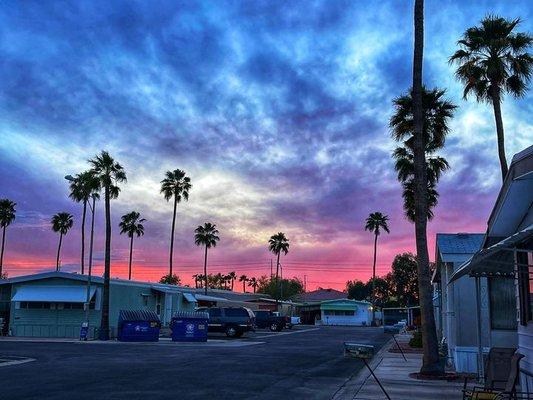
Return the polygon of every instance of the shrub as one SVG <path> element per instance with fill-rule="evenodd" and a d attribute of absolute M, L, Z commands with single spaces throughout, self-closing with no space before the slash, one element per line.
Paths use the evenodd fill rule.
<path fill-rule="evenodd" d="M 421 332 L 418 331 L 413 333 L 413 337 L 411 338 L 409 342 L 409 346 L 415 348 L 422 348 L 422 336 Z"/>

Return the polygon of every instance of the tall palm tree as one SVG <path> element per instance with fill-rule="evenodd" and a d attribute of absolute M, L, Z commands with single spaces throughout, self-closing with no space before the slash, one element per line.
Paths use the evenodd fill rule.
<path fill-rule="evenodd" d="M 4 198 L 5 199 L 0 199 L 0 226 L 2 229 L 2 241 L 0 255 L 0 279 L 2 279 L 3 273 L 3 260 L 5 244 L 6 228 L 15 220 L 16 210 L 16 203 L 8 199 Z"/>
<path fill-rule="evenodd" d="M 91 171 L 98 180 L 104 191 L 105 219 L 106 223 L 105 234 L 104 278 L 102 305 L 101 322 L 99 333 L 99 340 L 109 340 L 109 317 L 110 277 L 111 237 L 112 232 L 111 221 L 111 211 L 110 207 L 111 199 L 115 199 L 119 196 L 120 190 L 118 184 L 126 181 L 126 175 L 122 166 L 112 158 L 108 151 L 103 151 L 88 162 L 92 166 Z"/>
<path fill-rule="evenodd" d="M 280 232 L 271 236 L 269 240 L 269 251 L 277 256 L 276 271 L 276 308 L 278 307 L 279 299 L 279 277 L 280 259 L 280 255 L 282 251 L 285 255 L 288 254 L 289 248 L 289 241 L 283 232 Z"/>
<path fill-rule="evenodd" d="M 216 229 L 216 225 L 209 222 L 207 222 L 202 225 L 198 226 L 195 230 L 195 244 L 198 246 L 205 246 L 204 268 L 205 284 L 205 289 L 204 291 L 207 296 L 208 281 L 207 268 L 207 261 L 208 249 L 212 247 L 216 247 L 217 243 L 220 239 L 218 235 L 218 230 Z"/>
<path fill-rule="evenodd" d="M 62 212 L 55 214 L 52 218 L 51 222 L 53 231 L 60 234 L 59 239 L 56 262 L 56 271 L 59 271 L 60 267 L 60 254 L 62 243 L 62 239 L 64 235 L 66 235 L 69 230 L 73 225 L 73 216 L 66 212 Z"/>
<path fill-rule="evenodd" d="M 246 284 L 249 280 L 247 276 L 243 274 L 239 277 L 239 281 L 242 282 L 243 286 L 243 293 L 246 293 Z"/>
<path fill-rule="evenodd" d="M 231 271 L 228 275 L 229 280 L 231 287 L 231 291 L 233 291 L 234 287 L 234 283 L 237 278 L 235 271 Z"/>
<path fill-rule="evenodd" d="M 253 293 L 256 293 L 256 289 L 258 285 L 258 282 L 256 278 L 254 277 L 253 277 L 249 279 L 248 286 L 252 287 L 253 289 Z"/>
<path fill-rule="evenodd" d="M 533 37 L 527 33 L 515 32 L 515 28 L 521 23 L 520 19 L 507 19 L 494 15 L 488 15 L 481 21 L 479 26 L 468 28 L 464 33 L 462 39 L 458 41 L 459 49 L 450 58 L 450 62 L 458 65 L 456 76 L 464 85 L 463 96 L 465 100 L 473 92 L 478 102 L 484 101 L 492 104 L 494 113 L 497 134 L 498 152 L 502 176 L 504 180 L 508 170 L 505 150 L 503 121 L 501 111 L 501 103 L 503 95 L 507 93 L 517 97 L 522 97 L 527 90 L 531 75 L 533 58 L 527 51 L 533 42 Z"/>
<path fill-rule="evenodd" d="M 70 181 L 70 192 L 69 196 L 73 201 L 84 204 L 83 205 L 81 231 L 81 258 L 80 262 L 81 270 L 81 274 L 85 274 L 85 229 L 87 205 L 88 205 L 92 195 L 99 190 L 99 185 L 100 183 L 96 177 L 89 171 L 85 171 L 85 172 L 78 174 L 73 179 L 69 176 L 67 177 Z"/>
<path fill-rule="evenodd" d="M 421 314 L 421 321 L 423 348 L 423 362 L 420 373 L 444 373 L 439 362 L 438 344 L 432 299 L 432 288 L 430 280 L 429 259 L 427 237 L 428 186 L 427 175 L 427 168 L 425 156 L 424 116 L 423 97 L 423 80 L 422 76 L 423 62 L 424 32 L 424 0 L 415 0 L 414 11 L 414 45 L 413 68 L 413 123 L 414 127 L 413 136 L 414 180 L 415 224 L 415 234 L 418 264 L 419 288 L 419 295 Z"/>
<path fill-rule="evenodd" d="M 372 292 L 371 297 L 374 302 L 375 294 L 376 265 L 377 253 L 377 241 L 380 234 L 382 230 L 390 234 L 390 232 L 388 225 L 389 216 L 385 215 L 380 212 L 374 212 L 370 213 L 366 220 L 365 230 L 372 232 L 374 235 L 374 249 L 372 281 Z M 372 324 L 375 324 L 375 307 L 372 307 L 373 312 Z"/>
<path fill-rule="evenodd" d="M 185 172 L 179 169 L 172 171 L 168 171 L 165 173 L 165 177 L 161 182 L 161 192 L 167 202 L 173 199 L 173 214 L 170 243 L 169 266 L 169 275 L 172 275 L 173 269 L 173 254 L 174 240 L 177 205 L 179 203 L 183 200 L 188 201 L 189 195 L 189 191 L 192 187 L 189 176 L 188 178 Z"/>
<path fill-rule="evenodd" d="M 144 235 L 144 227 L 143 223 L 146 221 L 144 218 L 140 218 L 140 212 L 133 211 L 129 213 L 122 216 L 119 225 L 121 234 L 127 234 L 130 239 L 130 249 L 129 260 L 128 279 L 131 280 L 132 272 L 132 263 L 133 241 L 135 235 L 139 237 Z"/>

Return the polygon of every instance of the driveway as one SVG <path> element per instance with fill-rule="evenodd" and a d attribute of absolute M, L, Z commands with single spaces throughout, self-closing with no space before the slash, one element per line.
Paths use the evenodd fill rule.
<path fill-rule="evenodd" d="M 212 336 L 207 344 L 179 344 L 168 341 L 151 344 L 141 344 L 82 342 L 13 342 L 0 339 L 0 357 L 25 357 L 36 361 L 0 367 L 0 398 L 5 399 L 152 399 L 174 399 L 178 398 L 197 399 L 329 399 L 345 381 L 363 366 L 359 361 L 343 358 L 343 342 L 347 340 L 376 345 L 376 352 L 390 337 L 379 328 L 331 327 L 300 327 L 295 330 L 278 333 L 259 331 L 237 340 L 228 340 L 221 336 Z"/>

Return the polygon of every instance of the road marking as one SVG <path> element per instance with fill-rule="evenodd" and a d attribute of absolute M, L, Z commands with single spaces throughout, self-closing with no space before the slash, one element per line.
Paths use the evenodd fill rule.
<path fill-rule="evenodd" d="M 32 358 L 18 357 L 16 357 L 20 359 L 16 360 L 13 360 L 14 357 L 4 358 L 3 359 L 0 355 L 0 367 L 4 367 L 14 365 L 18 365 L 34 361 L 36 360 Z"/>
<path fill-rule="evenodd" d="M 284 335 L 288 335 L 301 333 L 315 331 L 319 330 L 321 328 L 310 328 L 312 329 L 299 330 L 287 332 L 271 332 L 271 334 L 276 334 L 274 335 L 255 336 L 252 338 L 256 339 L 267 338 L 273 336 L 278 337 Z"/>

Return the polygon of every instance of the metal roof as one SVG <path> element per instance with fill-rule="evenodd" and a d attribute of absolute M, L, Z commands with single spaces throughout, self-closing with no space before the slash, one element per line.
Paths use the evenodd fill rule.
<path fill-rule="evenodd" d="M 189 293 L 183 293 L 183 298 L 184 296 L 185 300 L 191 303 L 196 303 L 197 300 L 193 294 Z"/>
<path fill-rule="evenodd" d="M 441 233 L 437 233 L 436 242 L 437 250 L 440 255 L 443 262 L 450 262 L 457 261 L 453 255 L 465 255 L 470 256 L 477 252 L 482 246 L 485 234 L 479 233 L 459 233 L 453 234 Z"/>
<path fill-rule="evenodd" d="M 59 302 L 82 303 L 86 302 L 87 294 L 87 288 L 84 286 L 39 286 L 35 285 L 33 286 L 27 286 L 18 288 L 11 300 L 12 301 L 43 302 Z M 91 299 L 94 295 L 97 288 L 91 288 L 90 297 Z"/>

